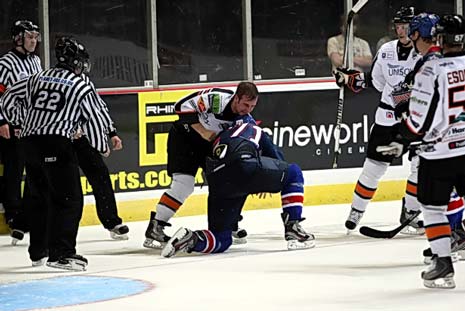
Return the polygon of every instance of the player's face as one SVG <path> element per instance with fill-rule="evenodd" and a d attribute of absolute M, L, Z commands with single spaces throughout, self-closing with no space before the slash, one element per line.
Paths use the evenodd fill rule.
<path fill-rule="evenodd" d="M 395 31 L 398 38 L 398 39 L 403 40 L 401 39 L 408 40 L 408 34 L 409 24 L 407 23 L 396 23 L 395 26 Z"/>
<path fill-rule="evenodd" d="M 31 53 L 35 51 L 37 44 L 40 40 L 40 35 L 38 32 L 34 31 L 26 31 L 24 34 L 24 48 L 27 52 Z"/>
<path fill-rule="evenodd" d="M 235 113 L 241 115 L 246 115 L 252 112 L 256 105 L 258 100 L 258 96 L 254 99 L 250 99 L 250 98 L 246 96 L 242 96 L 240 99 L 238 96 L 235 96 L 232 104 L 231 108 L 234 114 Z"/>

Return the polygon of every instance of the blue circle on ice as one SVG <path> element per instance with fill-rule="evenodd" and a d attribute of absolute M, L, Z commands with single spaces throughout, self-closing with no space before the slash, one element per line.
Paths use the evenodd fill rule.
<path fill-rule="evenodd" d="M 44 308 L 49 308 L 89 303 L 120 298 L 138 294 L 152 289 L 152 285 L 144 281 L 131 279 L 110 277 L 86 276 L 66 276 L 39 280 L 27 281 L 0 285 L 0 311 L 15 311 Z"/>

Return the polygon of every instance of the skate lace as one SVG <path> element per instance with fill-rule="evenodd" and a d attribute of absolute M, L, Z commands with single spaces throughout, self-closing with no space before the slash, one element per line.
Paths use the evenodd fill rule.
<path fill-rule="evenodd" d="M 349 216 L 349 220 L 357 224 L 358 224 L 363 215 L 363 212 L 360 212 L 352 208 Z"/>

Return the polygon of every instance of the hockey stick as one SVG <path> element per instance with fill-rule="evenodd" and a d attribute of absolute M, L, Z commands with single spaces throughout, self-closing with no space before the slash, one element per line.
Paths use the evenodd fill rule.
<path fill-rule="evenodd" d="M 342 122 L 343 115 L 344 95 L 344 86 L 341 86 L 339 90 L 339 95 L 338 99 L 336 123 L 334 131 L 335 144 L 334 145 L 334 151 L 333 168 L 337 168 L 337 164 L 338 156 L 341 152 L 340 147 L 340 134 Z M 343 63 L 344 67 L 348 67 L 349 49 L 349 42 L 351 37 L 352 21 L 354 17 L 360 10 L 369 0 L 359 0 L 352 8 L 348 15 L 345 36 L 344 46 Z"/>
<path fill-rule="evenodd" d="M 421 212 L 422 211 L 417 211 L 409 217 L 400 225 L 396 228 L 391 230 L 385 231 L 379 230 L 365 226 L 363 226 L 358 230 L 361 234 L 369 237 L 376 238 L 390 239 L 397 235 L 400 232 L 414 220 Z"/>

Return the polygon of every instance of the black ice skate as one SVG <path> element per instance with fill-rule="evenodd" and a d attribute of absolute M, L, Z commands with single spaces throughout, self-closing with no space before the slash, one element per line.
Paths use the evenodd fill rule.
<path fill-rule="evenodd" d="M 128 236 L 129 229 L 126 225 L 120 224 L 118 225 L 117 225 L 112 229 L 110 231 L 109 229 L 111 238 L 117 240 L 128 240 L 129 237 Z"/>
<path fill-rule="evenodd" d="M 57 260 L 51 261 L 50 258 L 48 260 L 46 264 L 49 267 L 67 270 L 76 271 L 85 271 L 88 263 L 87 259 L 82 256 L 75 254 L 74 255 L 70 255 L 61 257 Z"/>
<path fill-rule="evenodd" d="M 451 252 L 456 253 L 457 253 L 458 260 L 465 260 L 465 232 L 462 227 L 452 230 L 451 239 Z"/>
<path fill-rule="evenodd" d="M 156 213 L 152 211 L 148 226 L 145 233 L 146 238 L 143 244 L 144 247 L 149 248 L 158 249 L 163 248 L 164 244 L 171 238 L 164 233 L 164 227 L 172 225 L 160 220 L 155 220 Z"/>
<path fill-rule="evenodd" d="M 348 230 L 347 234 L 348 234 L 357 227 L 364 213 L 364 211 L 362 211 L 358 210 L 353 207 L 351 207 L 350 213 L 345 223 L 345 226 Z"/>
<path fill-rule="evenodd" d="M 284 224 L 285 232 L 285 239 L 287 242 L 287 246 L 289 250 L 306 249 L 315 247 L 315 238 L 313 234 L 308 233 L 304 230 L 300 224 L 301 221 L 305 220 L 305 218 L 298 220 L 289 220 L 290 214 L 284 211 L 281 215 Z"/>
<path fill-rule="evenodd" d="M 16 229 L 13 229 L 10 234 L 11 238 L 12 238 L 11 243 L 13 246 L 17 245 L 17 243 L 22 240 L 23 240 L 25 233 L 24 231 Z"/>
<path fill-rule="evenodd" d="M 417 216 L 400 232 L 404 234 L 415 235 L 423 235 L 425 232 L 423 221 L 418 218 L 418 216 Z M 402 208 L 400 218 L 400 222 L 401 224 L 405 222 L 409 217 L 416 213 L 416 211 L 412 210 L 407 210 L 405 206 L 405 200 L 403 197 L 402 202 Z"/>
<path fill-rule="evenodd" d="M 432 263 L 426 270 L 422 272 L 421 276 L 424 281 L 424 286 L 430 288 L 452 289 L 456 286 L 453 278 L 454 274 L 454 270 L 452 262 L 451 257 L 438 257 L 435 255 L 433 255 Z"/>
<path fill-rule="evenodd" d="M 166 244 L 162 250 L 161 255 L 167 258 L 173 257 L 178 252 L 182 251 L 190 253 L 198 240 L 198 235 L 194 232 L 188 229 L 184 228 L 179 228 L 176 232 Z"/>
<path fill-rule="evenodd" d="M 238 227 L 238 223 L 233 227 L 232 234 L 232 243 L 235 244 L 246 244 L 247 242 L 247 236 L 248 234 L 246 230 Z M 239 218 L 238 222 L 242 221 L 243 217 L 244 216 L 240 215 Z"/>

